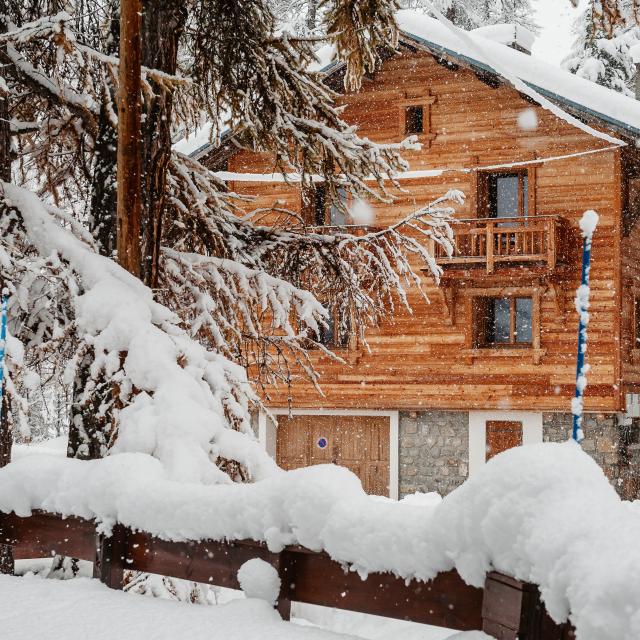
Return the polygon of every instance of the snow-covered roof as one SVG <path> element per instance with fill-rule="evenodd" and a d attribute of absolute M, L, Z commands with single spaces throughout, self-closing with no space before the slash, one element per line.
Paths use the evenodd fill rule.
<path fill-rule="evenodd" d="M 472 31 L 472 33 L 505 45 L 516 45 L 530 53 L 536 38 L 532 32 L 518 24 L 505 23 L 503 24 L 490 25 L 478 28 Z"/>
<path fill-rule="evenodd" d="M 513 49 L 482 35 L 477 31 L 466 34 L 491 58 L 499 60 L 512 73 L 544 96 L 569 108 L 596 118 L 614 128 L 640 137 L 640 102 L 554 66 L 534 57 Z M 479 55 L 476 47 L 471 47 L 439 21 L 414 10 L 400 10 L 397 16 L 399 25 L 404 37 L 431 50 L 456 58 L 473 66 L 495 73 L 487 59 Z"/>
<path fill-rule="evenodd" d="M 514 43 L 512 25 L 495 25 L 464 33 L 477 47 L 471 47 L 439 21 L 415 10 L 399 10 L 397 18 L 404 40 L 456 59 L 477 68 L 493 73 L 498 73 L 483 56 L 479 55 L 477 49 L 485 51 L 488 58 L 499 60 L 514 75 L 548 99 L 560 104 L 566 109 L 592 117 L 625 134 L 640 138 L 640 101 L 631 98 L 507 46 Z M 342 67 L 335 59 L 335 46 L 327 45 L 315 52 L 319 62 L 311 64 L 311 70 L 332 73 Z M 206 135 L 193 134 L 179 143 L 180 151 L 198 158 L 206 154 L 214 145 L 202 141 L 208 137 L 208 129 Z M 533 34 L 520 27 L 516 33 L 516 43 L 526 49 L 525 44 L 532 44 Z M 224 131 L 223 138 L 230 135 L 232 131 Z"/>

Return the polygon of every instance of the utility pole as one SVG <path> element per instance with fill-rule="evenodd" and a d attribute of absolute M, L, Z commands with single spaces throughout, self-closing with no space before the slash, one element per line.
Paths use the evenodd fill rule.
<path fill-rule="evenodd" d="M 140 244 L 141 216 L 141 39 L 142 7 L 141 0 L 121 0 L 120 28 L 118 114 L 117 187 L 117 251 L 119 264 L 135 276 L 140 277 L 141 269 L 141 248 Z"/>

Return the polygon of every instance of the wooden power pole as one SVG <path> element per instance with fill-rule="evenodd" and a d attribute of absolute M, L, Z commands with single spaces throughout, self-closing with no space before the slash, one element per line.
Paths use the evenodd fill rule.
<path fill-rule="evenodd" d="M 141 220 L 141 46 L 142 0 L 121 0 L 120 29 L 118 113 L 117 190 L 117 250 L 119 263 L 135 276 L 140 277 L 141 269 L 141 244 L 140 240 Z"/>

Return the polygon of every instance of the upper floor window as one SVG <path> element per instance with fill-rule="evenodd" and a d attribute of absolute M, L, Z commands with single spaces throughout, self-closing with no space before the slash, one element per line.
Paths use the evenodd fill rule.
<path fill-rule="evenodd" d="M 326 187 L 323 183 L 303 190 L 301 210 L 304 221 L 308 224 L 315 226 L 345 226 L 348 222 L 346 207 L 348 196 L 346 189 L 341 187 L 338 190 L 338 200 L 342 206 L 335 202 L 329 203 L 329 200 Z"/>
<path fill-rule="evenodd" d="M 529 213 L 529 193 L 528 174 L 524 172 L 511 172 L 507 173 L 490 173 L 485 175 L 487 198 L 487 217 L 496 218 L 508 218 L 527 217 Z"/>
<path fill-rule="evenodd" d="M 424 132 L 424 109 L 423 105 L 411 105 L 405 107 L 405 134 L 420 134 Z"/>
<path fill-rule="evenodd" d="M 346 348 L 349 344 L 351 333 L 351 317 L 347 310 L 338 305 L 333 305 L 329 310 L 330 312 L 327 325 L 320 328 L 318 339 L 319 342 L 328 348 Z"/>
<path fill-rule="evenodd" d="M 479 297 L 474 302 L 474 319 L 475 347 L 494 347 L 527 346 L 531 345 L 533 341 L 533 300 L 529 297 Z"/>

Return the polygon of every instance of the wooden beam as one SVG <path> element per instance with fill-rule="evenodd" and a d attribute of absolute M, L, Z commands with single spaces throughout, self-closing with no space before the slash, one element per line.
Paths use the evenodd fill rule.
<path fill-rule="evenodd" d="M 30 517 L 21 517 L 14 514 L 6 514 L 0 513 L 0 542 L 12 546 L 15 559 L 28 558 L 51 557 L 55 555 L 64 555 L 93 562 L 95 558 L 96 543 L 95 538 L 95 523 L 79 518 L 72 517 L 64 518 L 61 515 L 35 511 Z"/>
<path fill-rule="evenodd" d="M 140 241 L 141 219 L 141 34 L 142 8 L 141 0 L 121 0 L 120 29 L 120 52 L 118 108 L 117 199 L 117 250 L 119 263 L 132 274 L 139 277 L 141 272 L 141 252 Z"/>

